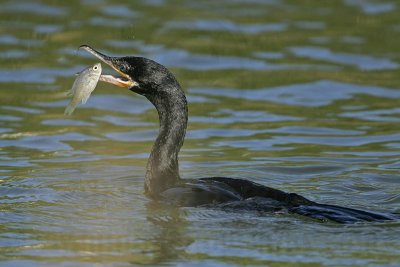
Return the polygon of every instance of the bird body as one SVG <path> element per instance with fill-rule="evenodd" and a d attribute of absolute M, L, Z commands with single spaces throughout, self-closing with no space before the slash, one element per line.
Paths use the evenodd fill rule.
<path fill-rule="evenodd" d="M 183 144 L 188 120 L 188 111 L 186 97 L 181 87 L 173 74 L 164 66 L 152 60 L 141 57 L 113 57 L 107 56 L 86 45 L 81 47 L 98 58 L 118 72 L 123 77 L 116 77 L 108 75 L 101 75 L 100 80 L 109 83 L 128 89 L 147 98 L 155 107 L 158 113 L 160 124 L 159 134 L 152 148 L 147 165 L 145 179 L 145 192 L 152 200 L 163 201 L 181 206 L 208 206 L 226 209 L 238 209 L 268 211 L 285 211 L 323 220 L 329 220 L 344 223 L 351 223 L 363 221 L 383 221 L 398 218 L 396 214 L 382 214 L 332 205 L 320 204 L 294 193 L 289 193 L 250 181 L 251 180 L 223 177 L 213 177 L 194 179 L 181 179 L 179 172 L 178 154 Z"/>

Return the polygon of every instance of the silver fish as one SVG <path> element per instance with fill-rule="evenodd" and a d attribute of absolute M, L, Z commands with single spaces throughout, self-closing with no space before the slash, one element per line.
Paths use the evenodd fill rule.
<path fill-rule="evenodd" d="M 72 96 L 72 98 L 64 112 L 65 115 L 71 115 L 80 101 L 84 105 L 88 99 L 95 88 L 97 84 L 101 74 L 102 70 L 101 64 L 98 63 L 81 71 L 78 75 L 74 82 L 73 86 L 67 94 L 67 96 Z"/>

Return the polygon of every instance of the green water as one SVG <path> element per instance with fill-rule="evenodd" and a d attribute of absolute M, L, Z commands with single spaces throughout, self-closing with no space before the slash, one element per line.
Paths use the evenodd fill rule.
<path fill-rule="evenodd" d="M 153 0 L 133 1 L 90 0 L 82 1 L 0 1 L 0 266 L 134 266 L 139 264 L 181 266 L 398 266 L 400 259 L 400 226 L 399 222 L 346 225 L 317 221 L 295 215 L 231 212 L 202 208 L 177 208 L 151 202 L 143 194 L 143 180 L 147 158 L 158 129 L 157 113 L 144 97 L 101 83 L 85 106 L 79 106 L 72 117 L 64 117 L 63 112 L 68 100 L 64 94 L 72 85 L 75 73 L 97 61 L 77 48 L 84 43 L 110 55 L 139 55 L 151 58 L 169 67 L 177 77 L 188 95 L 190 118 L 186 141 L 180 155 L 181 176 L 188 178 L 220 175 L 244 178 L 287 191 L 295 192 L 316 201 L 376 211 L 400 211 L 400 1 L 317 1 L 262 0 L 180 1 Z"/>

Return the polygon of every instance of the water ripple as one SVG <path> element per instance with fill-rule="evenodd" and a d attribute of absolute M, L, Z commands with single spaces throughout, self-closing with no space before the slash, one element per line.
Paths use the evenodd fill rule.
<path fill-rule="evenodd" d="M 228 140 L 213 142 L 213 146 L 227 146 L 241 148 L 246 148 L 250 150 L 259 150 L 294 149 L 293 144 L 321 145 L 339 147 L 343 146 L 346 147 L 354 147 L 377 143 L 384 143 L 399 140 L 400 134 L 389 134 L 385 135 L 371 135 L 367 136 L 345 137 L 338 137 L 304 136 L 275 136 L 270 139 L 256 139 L 254 138 L 250 140 Z"/>
<path fill-rule="evenodd" d="M 165 29 L 178 28 L 182 28 L 186 29 L 195 30 L 218 31 L 239 32 L 253 34 L 257 34 L 265 32 L 278 32 L 285 31 L 288 27 L 287 23 L 276 23 L 254 24 L 241 24 L 226 20 L 197 20 L 193 21 L 175 21 L 169 22 L 165 25 Z"/>
<path fill-rule="evenodd" d="M 138 16 L 138 13 L 134 11 L 133 11 L 128 7 L 124 5 L 109 5 L 101 8 L 101 12 L 107 15 L 118 17 L 134 17 Z"/>
<path fill-rule="evenodd" d="M 78 133 L 66 133 L 64 134 L 43 135 L 35 136 L 25 136 L 19 139 L 13 140 L 3 140 L 5 139 L 0 140 L 0 147 L 17 147 L 25 149 L 36 149 L 42 151 L 51 151 L 70 150 L 73 148 L 64 142 L 69 141 L 78 141 L 80 142 L 92 140 L 99 140 L 98 138 Z"/>
<path fill-rule="evenodd" d="M 97 16 L 98 17 L 91 17 L 90 20 L 90 24 L 96 26 L 113 27 L 118 28 L 122 28 L 126 27 L 127 24 L 129 24 L 129 21 L 125 19 L 118 19 L 112 18 L 114 19 Z"/>
<path fill-rule="evenodd" d="M 365 120 L 381 122 L 399 122 L 400 120 L 400 108 L 395 108 L 391 109 L 387 109 L 371 110 L 358 111 L 344 112 L 340 114 L 341 117 L 354 118 L 361 120 Z"/>
<path fill-rule="evenodd" d="M 388 2 L 384 3 L 380 2 L 379 3 L 374 1 L 368 0 L 361 1 L 357 0 L 347 0 L 343 1 L 348 5 L 357 7 L 367 14 L 374 15 L 382 13 L 392 12 L 396 10 L 397 7 L 395 3 Z"/>
<path fill-rule="evenodd" d="M 44 112 L 44 111 L 39 109 L 33 108 L 24 107 L 14 106 L 1 106 L 1 110 L 2 109 L 8 110 L 15 111 L 27 114 L 40 114 Z"/>
<path fill-rule="evenodd" d="M 330 127 L 331 128 L 320 127 L 316 127 L 294 126 L 285 126 L 276 129 L 268 130 L 268 132 L 280 133 L 293 134 L 317 135 L 329 135 L 333 136 L 340 135 L 361 135 L 366 133 L 363 131 L 350 130 L 346 129 L 341 129 Z"/>
<path fill-rule="evenodd" d="M 230 56 L 217 56 L 205 54 L 197 54 L 181 49 L 169 49 L 165 48 L 161 45 L 149 45 L 139 41 L 115 41 L 114 40 L 106 42 L 110 45 L 116 47 L 135 48 L 152 59 L 160 63 L 169 67 L 175 67 L 193 70 L 211 70 L 234 69 L 263 70 L 279 70 L 318 69 L 333 70 L 337 67 L 328 65 L 306 64 L 292 64 L 274 63 L 274 64 L 263 61 L 244 57 Z"/>
<path fill-rule="evenodd" d="M 155 140 L 155 139 L 157 135 L 158 131 L 154 129 L 154 130 L 139 131 L 125 132 L 117 132 L 107 133 L 103 135 L 106 136 L 106 137 L 117 141 L 132 142 L 137 142 L 150 141 Z"/>
<path fill-rule="evenodd" d="M 40 123 L 44 125 L 63 126 L 95 126 L 96 124 L 88 122 L 76 120 L 60 119 L 50 119 L 48 120 L 44 120 Z"/>
<path fill-rule="evenodd" d="M 67 69 L 43 68 L 32 68 L 20 69 L 12 70 L 0 69 L 0 82 L 29 83 L 36 83 L 40 84 L 44 83 L 51 84 L 55 82 L 57 77 L 73 77 L 75 73 L 79 72 L 83 68 L 75 66 Z"/>
<path fill-rule="evenodd" d="M 128 117 L 124 117 L 108 115 L 105 115 L 101 117 L 95 117 L 92 119 L 105 122 L 118 126 L 138 127 L 141 126 L 151 126 L 156 125 L 155 123 L 145 122 L 141 121 L 136 118 Z"/>
<path fill-rule="evenodd" d="M 22 13 L 34 13 L 39 15 L 50 16 L 63 16 L 67 14 L 67 10 L 64 8 L 57 6 L 52 6 L 40 3 L 19 1 L 17 2 L 11 2 L 6 4 L 2 4 L 2 12 L 7 11 L 5 12 Z"/>
<path fill-rule="evenodd" d="M 255 134 L 265 132 L 261 130 L 234 129 L 201 129 L 199 130 L 192 130 L 187 133 L 187 139 L 197 139 L 195 140 L 207 139 L 213 137 L 243 137 L 255 135 Z"/>
<path fill-rule="evenodd" d="M 85 108 L 97 109 L 102 110 L 128 113 L 131 114 L 140 114 L 148 110 L 153 108 L 152 105 L 143 99 L 137 98 L 131 96 L 125 95 L 92 95 L 86 104 L 78 106 L 78 109 Z M 59 107 L 65 108 L 68 102 L 67 98 L 64 100 L 49 102 L 37 102 L 32 104 L 42 107 Z"/>
<path fill-rule="evenodd" d="M 3 58 L 3 59 L 20 58 L 25 58 L 31 55 L 30 54 L 30 53 L 26 51 L 22 50 L 12 49 L 13 50 L 9 50 L 2 52 L 0 52 L 0 59 Z"/>
<path fill-rule="evenodd" d="M 397 69 L 399 66 L 399 64 L 392 61 L 392 60 L 384 58 L 380 58 L 371 56 L 354 54 L 347 53 L 333 52 L 329 49 L 320 47 L 305 46 L 303 47 L 292 47 L 288 48 L 295 56 L 300 57 L 305 57 L 313 59 L 329 61 L 330 62 L 342 64 L 355 66 L 362 70 L 374 70 Z"/>
<path fill-rule="evenodd" d="M 0 44 L 7 45 L 12 45 L 16 46 L 19 45 L 31 47 L 35 46 L 39 46 L 43 44 L 45 42 L 41 40 L 29 39 L 22 39 L 18 38 L 13 35 L 9 34 L 2 34 L 4 35 L 0 35 Z"/>
<path fill-rule="evenodd" d="M 266 112 L 258 111 L 234 110 L 228 109 L 224 109 L 207 116 L 191 116 L 189 119 L 190 122 L 217 123 L 215 124 L 229 124 L 242 122 L 246 123 L 265 122 L 291 121 L 299 121 L 303 118 L 293 116 L 279 115 Z"/>
<path fill-rule="evenodd" d="M 400 98 L 400 91 L 391 89 L 367 85 L 360 85 L 334 81 L 326 80 L 321 80 L 312 83 L 283 86 L 272 88 L 254 89 L 250 90 L 242 89 L 210 88 L 191 88 L 190 91 L 192 93 L 235 98 L 256 101 L 267 101 L 280 103 L 289 105 L 293 105 L 313 107 L 326 106 L 337 100 L 351 99 L 354 94 L 365 94 L 379 97 L 394 98 Z"/>

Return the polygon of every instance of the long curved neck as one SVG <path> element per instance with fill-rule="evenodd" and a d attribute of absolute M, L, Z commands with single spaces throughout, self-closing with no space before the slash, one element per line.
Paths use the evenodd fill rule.
<path fill-rule="evenodd" d="M 148 195 L 152 197 L 156 197 L 165 190 L 175 185 L 180 182 L 178 159 L 178 154 L 183 144 L 186 131 L 188 116 L 187 102 L 184 94 L 178 83 L 174 86 L 166 89 L 154 96 L 147 97 L 153 104 L 156 108 L 158 112 L 160 123 L 160 129 L 159 134 L 153 146 L 150 156 L 148 160 L 145 181 L 145 190 Z"/>

